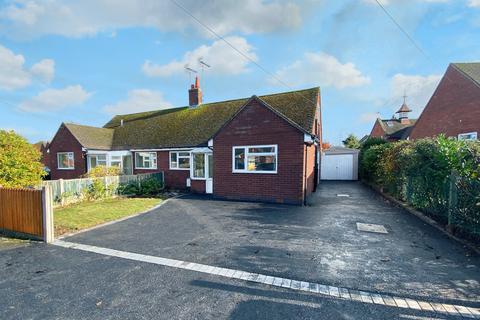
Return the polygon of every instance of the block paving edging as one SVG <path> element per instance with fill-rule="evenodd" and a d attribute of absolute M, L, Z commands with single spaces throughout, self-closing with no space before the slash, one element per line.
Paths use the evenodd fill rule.
<path fill-rule="evenodd" d="M 368 292 L 310 282 L 301 281 L 232 269 L 218 267 L 185 261 L 140 254 L 100 247 L 57 240 L 52 244 L 57 246 L 131 260 L 188 270 L 235 279 L 247 281 L 300 291 L 318 294 L 335 298 L 354 301 L 363 303 L 383 305 L 391 307 L 405 308 L 420 311 L 434 312 L 447 315 L 453 315 L 459 317 L 480 319 L 480 308 L 469 307 L 465 306 L 440 303 L 436 303 L 401 297 L 380 293 Z"/>

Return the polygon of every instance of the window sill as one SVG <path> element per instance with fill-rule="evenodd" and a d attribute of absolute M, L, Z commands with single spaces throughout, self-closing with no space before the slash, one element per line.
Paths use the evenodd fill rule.
<path fill-rule="evenodd" d="M 231 172 L 237 174 L 276 174 L 279 172 L 275 171 L 241 171 L 235 170 Z"/>
<path fill-rule="evenodd" d="M 57 168 L 57 170 L 75 170 L 75 168 Z"/>
<path fill-rule="evenodd" d="M 184 171 L 190 171 L 190 168 L 169 168 L 169 170 Z"/>
<path fill-rule="evenodd" d="M 157 167 L 153 168 L 141 168 L 135 167 L 135 170 L 157 170 Z"/>

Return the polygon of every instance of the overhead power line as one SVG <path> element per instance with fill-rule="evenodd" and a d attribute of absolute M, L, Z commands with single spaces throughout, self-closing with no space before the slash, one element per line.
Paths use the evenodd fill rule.
<path fill-rule="evenodd" d="M 183 6 L 175 0 L 169 0 L 194 20 L 217 38 L 222 41 L 235 51 L 240 55 L 252 63 L 262 71 L 290 90 L 294 91 L 294 89 L 276 75 L 267 69 L 250 57 L 245 53 L 241 50 L 236 47 L 230 42 L 206 24 L 199 19 Z M 309 102 L 311 102 L 311 100 L 300 94 L 298 94 Z"/>
<path fill-rule="evenodd" d="M 398 28 L 407 38 L 419 52 L 421 52 L 427 59 L 429 58 L 427 54 L 425 52 L 417 43 L 413 38 L 396 20 L 389 12 L 381 3 L 379 0 L 375 0 L 378 5 L 383 11 L 387 16 Z"/>

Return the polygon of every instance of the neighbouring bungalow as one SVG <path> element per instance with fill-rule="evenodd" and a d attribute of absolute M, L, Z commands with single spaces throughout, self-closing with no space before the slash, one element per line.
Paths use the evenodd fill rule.
<path fill-rule="evenodd" d="M 102 128 L 67 123 L 63 123 L 50 143 L 48 150 L 50 162 L 46 165 L 50 168 L 52 179 L 76 179 L 98 165 L 119 166 L 125 174 L 132 174 L 163 171 L 167 188 L 189 189 L 193 192 L 213 194 L 217 198 L 297 204 L 302 204 L 310 193 L 314 191 L 318 182 L 321 147 L 321 131 L 320 88 L 316 88 L 212 103 L 202 103 L 202 92 L 197 78 L 189 91 L 189 106 L 162 110 L 115 116 Z"/>
<path fill-rule="evenodd" d="M 394 117 L 390 119 L 383 119 L 377 118 L 370 134 L 369 137 L 373 137 L 382 138 L 391 141 L 405 140 L 408 139 L 410 133 L 416 123 L 416 119 L 410 119 L 408 115 L 412 110 L 408 107 L 404 97 L 404 102 L 397 112 L 398 118 Z"/>
<path fill-rule="evenodd" d="M 444 134 L 449 137 L 468 140 L 477 140 L 480 129 L 480 63 L 452 63 L 449 66 L 434 93 L 416 123 L 410 134 L 410 139 L 416 139 L 436 136 L 440 134 Z"/>

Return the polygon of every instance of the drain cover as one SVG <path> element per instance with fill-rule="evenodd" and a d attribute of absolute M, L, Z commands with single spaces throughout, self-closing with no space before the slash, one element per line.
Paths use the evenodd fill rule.
<path fill-rule="evenodd" d="M 359 223 L 357 221 L 357 229 L 358 231 L 369 232 L 377 233 L 388 234 L 388 232 L 384 226 L 382 225 L 375 224 Z"/>

